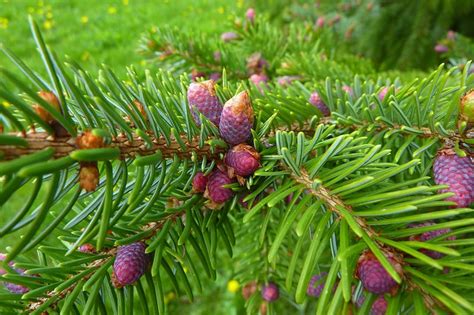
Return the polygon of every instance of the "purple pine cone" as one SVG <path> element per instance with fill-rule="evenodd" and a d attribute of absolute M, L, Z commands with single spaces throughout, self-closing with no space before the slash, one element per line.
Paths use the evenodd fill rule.
<path fill-rule="evenodd" d="M 12 293 L 19 294 L 24 294 L 28 292 L 29 288 L 26 287 L 19 284 L 12 283 L 8 282 L 4 282 L 3 284 L 8 291 Z M 18 274 L 23 275 L 25 271 L 25 270 L 18 268 L 13 268 Z M 6 257 L 6 254 L 0 253 L 0 261 L 4 261 Z M 1 267 L 0 270 L 0 275 L 2 275 L 6 273 Z M 9 266 L 12 267 L 14 263 L 13 262 L 9 262 Z"/>
<path fill-rule="evenodd" d="M 279 297 L 279 290 L 278 286 L 274 283 L 273 282 L 269 282 L 269 283 L 263 286 L 261 291 L 262 297 L 265 300 L 269 302 L 272 302 L 278 299 Z"/>
<path fill-rule="evenodd" d="M 344 85 L 343 87 L 342 85 L 342 90 L 351 96 L 353 96 L 353 90 L 350 86 L 346 85 Z"/>
<path fill-rule="evenodd" d="M 209 75 L 209 79 L 215 81 L 215 82 L 221 79 L 221 74 L 218 72 L 214 72 Z"/>
<path fill-rule="evenodd" d="M 445 53 L 449 51 L 449 49 L 446 45 L 442 44 L 436 44 L 434 48 L 434 51 L 439 54 Z"/>
<path fill-rule="evenodd" d="M 318 18 L 315 24 L 317 28 L 321 28 L 324 27 L 325 23 L 325 18 L 323 17 L 318 17 Z"/>
<path fill-rule="evenodd" d="M 264 74 L 252 74 L 249 79 L 257 88 L 262 94 L 263 90 L 267 87 L 268 80 L 268 77 Z"/>
<path fill-rule="evenodd" d="M 432 231 L 424 232 L 419 235 L 414 235 L 410 236 L 409 240 L 416 241 L 425 242 L 442 235 L 449 233 L 452 229 L 447 228 L 445 229 L 441 229 Z M 434 259 L 439 259 L 445 255 L 439 252 L 422 248 L 420 252 Z M 407 227 L 414 228 L 429 226 L 436 224 L 432 221 L 428 221 L 421 223 L 415 224 L 411 224 Z M 448 240 L 455 240 L 456 236 L 453 235 L 446 238 Z"/>
<path fill-rule="evenodd" d="M 253 23 L 255 19 L 256 13 L 255 14 L 255 9 L 251 8 L 249 8 L 246 12 L 246 14 L 245 15 L 247 20 L 251 23 Z"/>
<path fill-rule="evenodd" d="M 386 93 L 387 95 L 389 88 L 387 87 L 385 87 L 381 89 L 378 95 L 379 100 L 382 101 L 385 99 Z"/>
<path fill-rule="evenodd" d="M 222 110 L 222 106 L 218 98 L 217 98 L 214 85 L 216 83 L 212 80 L 196 83 L 191 83 L 188 89 L 187 96 L 190 109 L 192 115 L 195 121 L 198 126 L 201 124 L 199 116 L 199 112 L 201 113 L 217 126 L 219 125 L 220 118 Z"/>
<path fill-rule="evenodd" d="M 224 32 L 226 33 L 222 33 L 221 38 L 224 42 L 229 42 L 238 39 L 238 34 L 234 32 Z"/>
<path fill-rule="evenodd" d="M 385 315 L 387 308 L 387 302 L 382 294 L 373 302 L 370 313 L 370 315 Z"/>
<path fill-rule="evenodd" d="M 221 136 L 229 145 L 234 145 L 246 142 L 249 138 L 251 134 L 251 130 L 254 120 L 254 113 L 248 93 L 244 91 L 238 94 L 226 102 L 223 108 L 219 126 Z"/>
<path fill-rule="evenodd" d="M 327 276 L 327 272 L 323 272 L 321 273 L 313 276 L 310 281 L 309 285 L 307 289 L 307 294 L 310 296 L 314 297 L 318 297 L 320 296 L 323 289 L 324 289 L 325 281 L 322 280 Z"/>
<path fill-rule="evenodd" d="M 310 96 L 309 100 L 310 104 L 311 104 L 314 106 L 326 117 L 331 115 L 330 109 L 327 106 L 322 100 L 317 92 L 313 92 Z"/>
<path fill-rule="evenodd" d="M 142 242 L 138 242 L 127 245 L 117 247 L 118 248 L 113 268 L 114 272 L 113 277 L 113 285 L 118 288 L 135 283 L 145 272 L 149 265 L 150 261 L 150 257 L 145 253 L 146 245 Z"/>
<path fill-rule="evenodd" d="M 239 144 L 228 151 L 225 157 L 225 162 L 228 167 L 232 170 L 232 172 L 239 176 L 246 177 L 252 175 L 260 166 L 260 156 L 258 152 L 251 146 L 244 144 Z"/>
<path fill-rule="evenodd" d="M 198 172 L 193 179 L 192 185 L 193 189 L 194 192 L 201 193 L 205 192 L 208 181 L 208 179 L 202 172 Z"/>
<path fill-rule="evenodd" d="M 231 189 L 222 187 L 224 185 L 230 184 L 234 182 L 227 174 L 216 168 L 209 176 L 208 182 L 205 194 L 205 196 L 213 202 L 217 204 L 221 204 L 225 202 L 231 198 L 234 194 Z"/>
<path fill-rule="evenodd" d="M 363 285 L 366 290 L 372 293 L 377 294 L 381 294 L 389 292 L 397 288 L 397 284 L 395 280 L 389 275 L 385 269 L 377 259 L 370 251 L 367 251 L 361 255 L 358 262 L 357 271 L 357 277 L 361 280 Z M 401 266 L 391 257 L 387 257 L 396 270 L 400 270 Z"/>
<path fill-rule="evenodd" d="M 299 76 L 282 76 L 277 78 L 277 82 L 280 86 L 285 87 L 289 86 L 290 85 L 295 81 L 299 80 L 302 78 Z"/>
<path fill-rule="evenodd" d="M 474 200 L 474 164 L 469 156 L 465 157 L 460 157 L 451 150 L 443 150 L 439 151 L 434 163 L 433 169 L 434 173 L 434 182 L 439 185 L 444 184 L 449 185 L 449 189 L 443 189 L 439 192 L 452 192 L 456 194 L 451 197 L 447 198 L 447 200 L 456 202 L 458 207 L 468 207 Z"/>

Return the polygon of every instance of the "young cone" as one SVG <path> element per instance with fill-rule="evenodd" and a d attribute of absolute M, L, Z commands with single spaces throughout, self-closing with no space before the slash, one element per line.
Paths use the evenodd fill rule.
<path fill-rule="evenodd" d="M 448 192 L 453 192 L 455 195 L 446 199 L 457 203 L 457 207 L 467 207 L 474 201 L 474 164 L 472 160 L 469 156 L 463 157 L 458 156 L 452 149 L 444 149 L 439 151 L 433 166 L 434 178 L 435 183 L 439 185 L 449 185 L 449 188 L 440 190 L 441 193 Z"/>
<path fill-rule="evenodd" d="M 204 196 L 210 200 L 213 204 L 211 208 L 217 207 L 231 198 L 234 194 L 232 190 L 228 188 L 224 188 L 223 185 L 231 184 L 233 181 L 226 173 L 216 168 L 209 176 L 206 190 Z"/>
<path fill-rule="evenodd" d="M 222 106 L 219 100 L 216 95 L 215 88 L 215 82 L 212 80 L 207 80 L 209 81 L 191 83 L 188 89 L 187 96 L 189 107 L 192 115 L 197 125 L 200 126 L 201 122 L 200 120 L 199 113 L 203 114 L 207 118 L 214 124 L 219 127 L 219 123 L 222 110 Z"/>
<path fill-rule="evenodd" d="M 208 180 L 208 178 L 202 172 L 198 172 L 193 179 L 192 185 L 193 189 L 193 192 L 200 193 L 201 193 L 205 192 Z"/>
<path fill-rule="evenodd" d="M 269 282 L 269 283 L 263 286 L 262 289 L 261 294 L 262 292 L 262 298 L 266 301 L 271 302 L 276 301 L 279 297 L 279 290 L 278 286 L 274 283 L 273 282 Z"/>
<path fill-rule="evenodd" d="M 54 93 L 53 92 L 45 91 L 40 91 L 37 95 L 53 107 L 58 111 L 60 112 L 60 104 L 58 99 Z M 41 105 L 37 104 L 34 104 L 33 107 L 35 111 L 42 120 L 50 124 L 54 122 L 54 119 L 50 113 L 44 109 Z"/>
<path fill-rule="evenodd" d="M 117 253 L 113 267 L 113 285 L 118 288 L 135 283 L 145 272 L 148 267 L 150 261 L 149 257 L 145 252 L 146 245 L 142 242 L 138 242 L 118 247 Z"/>
<path fill-rule="evenodd" d="M 322 115 L 326 117 L 331 115 L 331 111 L 330 110 L 327 106 L 322 100 L 318 93 L 317 92 L 313 92 L 310 96 L 309 100 L 310 104 L 311 104 L 317 108 L 322 114 Z"/>
<path fill-rule="evenodd" d="M 377 294 L 390 293 L 388 292 L 394 293 L 398 286 L 397 282 L 391 277 L 372 252 L 366 250 L 359 258 L 357 268 L 357 277 L 361 280 L 363 285 L 366 290 L 372 293 Z M 388 256 L 387 258 L 399 273 L 401 270 L 401 266 L 397 263 L 393 257 Z"/>
<path fill-rule="evenodd" d="M 234 145 L 246 142 L 249 138 L 251 134 L 251 130 L 254 120 L 254 114 L 249 95 L 246 91 L 243 91 L 226 102 L 222 111 L 219 127 L 222 138 L 230 145 Z"/>
<path fill-rule="evenodd" d="M 260 155 L 252 146 L 244 144 L 239 144 L 228 151 L 225 157 L 225 162 L 228 167 L 230 177 L 236 175 L 240 177 L 246 177 L 252 175 L 260 166 Z"/>
<path fill-rule="evenodd" d="M 410 236 L 409 240 L 416 241 L 425 242 L 437 237 L 441 236 L 441 235 L 449 233 L 452 229 L 447 228 L 445 229 L 440 229 L 432 231 L 424 232 L 418 235 L 414 235 Z M 426 255 L 434 259 L 439 259 L 445 255 L 439 252 L 422 248 L 420 251 Z M 410 224 L 408 227 L 413 228 L 429 226 L 436 224 L 432 221 L 429 221 L 421 223 L 415 224 Z M 454 235 L 447 238 L 447 240 L 455 240 L 456 236 Z"/>
<path fill-rule="evenodd" d="M 28 292 L 29 288 L 26 287 L 19 284 L 12 283 L 8 282 L 3 282 L 3 284 L 8 291 L 12 293 L 19 294 L 23 294 Z M 23 275 L 25 270 L 17 268 L 13 268 L 19 275 Z M 0 253 L 0 262 L 4 261 L 6 257 L 6 255 L 2 253 Z M 6 273 L 4 269 L 0 268 L 0 276 Z M 14 263 L 10 261 L 9 266 L 12 267 Z"/>

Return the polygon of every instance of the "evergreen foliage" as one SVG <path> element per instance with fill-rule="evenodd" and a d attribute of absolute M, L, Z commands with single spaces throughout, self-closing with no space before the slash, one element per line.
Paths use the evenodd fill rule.
<path fill-rule="evenodd" d="M 472 158 L 472 122 L 460 113 L 459 100 L 473 85 L 473 75 L 469 75 L 470 61 L 461 69 L 442 65 L 428 74 L 378 72 L 371 61 L 351 54 L 351 48 L 340 44 L 330 28 L 314 29 L 303 21 L 285 27 L 280 20 L 258 15 L 254 22 L 244 19 L 232 25 L 239 38 L 229 42 L 164 27 L 144 36 L 139 49 L 159 71 L 128 69 L 128 77 L 120 79 L 106 65 L 94 77 L 73 60 L 61 61 L 46 45 L 36 24 L 31 20 L 31 28 L 48 76 L 43 78 L 5 47 L 0 48 L 19 69 L 14 73 L 1 68 L 0 99 L 4 102 L 0 109 L 2 132 L 0 136 L 0 203 L 3 207 L 23 187 L 32 187 L 24 206 L 9 220 L 0 224 L 0 237 L 21 231 L 22 237 L 14 240 L 4 258 L 2 281 L 29 288 L 24 294 L 0 291 L 0 313 L 19 312 L 61 314 L 164 314 L 169 312 L 164 293 L 170 290 L 190 301 L 218 276 L 224 254 L 234 260 L 238 280 L 248 288 L 247 314 L 265 313 L 367 314 L 379 296 L 365 290 L 356 275 L 361 255 L 370 251 L 396 284 L 396 290 L 385 294 L 389 314 L 474 313 L 472 250 L 474 215 L 472 207 L 461 208 L 447 199 L 456 193 L 439 191 L 450 187 L 433 183 L 433 161 L 441 148 Z M 201 114 L 198 127 L 189 108 L 187 94 L 192 70 L 198 83 L 215 71 L 222 75 L 214 91 L 222 104 L 241 92 L 249 94 L 255 118 L 249 143 L 258 151 L 260 166 L 251 177 L 231 181 L 232 199 L 218 205 L 208 200 L 208 190 L 203 194 L 193 192 L 193 179 L 198 172 L 208 175 L 220 168 L 226 175 L 225 154 L 231 147 L 222 139 L 219 129 Z M 144 241 L 146 249 L 130 259 L 140 260 L 139 279 L 134 286 L 116 282 L 114 260 L 120 246 Z M 325 273 L 323 290 L 318 298 L 306 294 L 313 275 Z M 307 100 L 315 90 L 331 113 L 328 118 Z M 264 296 L 259 291 L 270 282 L 276 284 L 280 298 Z M 267 75 L 270 81 L 257 85 L 247 79 L 252 74 Z M 423 242 L 418 235 L 443 229 L 448 232 Z M 440 252 L 442 257 L 435 260 L 427 251 Z M 38 91 L 54 93 L 47 100 Z"/>

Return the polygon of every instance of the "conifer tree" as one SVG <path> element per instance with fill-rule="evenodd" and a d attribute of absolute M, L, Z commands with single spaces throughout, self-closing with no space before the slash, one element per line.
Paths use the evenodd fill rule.
<path fill-rule="evenodd" d="M 139 71 L 130 67 L 126 78 L 118 78 L 107 65 L 94 77 L 73 60 L 61 61 L 45 43 L 36 24 L 31 20 L 31 29 L 48 76 L 39 75 L 5 46 L 0 49 L 18 67 L 16 73 L 0 69 L 1 128 L 0 141 L 0 205 L 4 206 L 26 188 L 29 196 L 7 221 L 0 223 L 0 236 L 19 235 L 2 255 L 0 306 L 1 313 L 64 314 L 168 314 L 165 293 L 170 291 L 190 301 L 219 275 L 223 258 L 233 260 L 248 314 L 349 314 L 474 313 L 472 252 L 474 180 L 473 152 L 474 102 L 469 62 L 461 69 L 443 66 L 416 79 L 412 73 L 377 72 L 371 61 L 353 55 L 343 46 L 337 46 L 331 29 L 300 22 L 285 27 L 255 11 L 246 13 L 224 36 L 207 36 L 166 28 L 145 35 L 139 48 L 156 70 Z"/>

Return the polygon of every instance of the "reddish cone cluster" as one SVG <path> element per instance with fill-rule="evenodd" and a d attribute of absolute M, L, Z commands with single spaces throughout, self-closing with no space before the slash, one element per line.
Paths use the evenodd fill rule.
<path fill-rule="evenodd" d="M 459 157 L 453 150 L 447 149 L 439 151 L 434 163 L 433 169 L 434 173 L 434 180 L 436 184 L 440 185 L 444 184 L 449 185 L 449 189 L 442 189 L 441 192 L 453 192 L 455 195 L 446 199 L 457 203 L 457 207 L 468 207 L 474 200 L 474 164 L 472 160 L 469 156 L 465 157 Z"/>
<path fill-rule="evenodd" d="M 113 277 L 113 285 L 118 288 L 135 283 L 145 272 L 148 267 L 150 262 L 150 258 L 145 252 L 146 245 L 142 242 L 138 242 L 127 245 L 117 247 L 118 248 L 113 268 L 114 272 Z"/>
<path fill-rule="evenodd" d="M 262 297 L 265 300 L 269 302 L 272 302 L 278 299 L 279 297 L 279 290 L 278 286 L 274 283 L 273 282 L 269 282 L 269 283 L 263 286 L 261 291 Z"/>
<path fill-rule="evenodd" d="M 91 244 L 90 243 L 86 243 L 86 244 L 81 245 L 78 249 L 79 252 L 86 253 L 95 253 L 96 251 L 95 247 Z"/>
<path fill-rule="evenodd" d="M 255 281 L 251 281 L 242 287 L 242 296 L 243 296 L 245 300 L 247 300 L 256 292 L 257 288 L 257 284 Z"/>
<path fill-rule="evenodd" d="M 253 109 L 250 100 L 249 95 L 245 91 L 238 94 L 226 102 L 223 109 L 219 125 L 220 133 L 223 139 L 229 144 L 234 145 L 246 142 L 250 137 L 254 119 Z"/>
<path fill-rule="evenodd" d="M 208 178 L 202 172 L 198 172 L 193 179 L 192 185 L 193 189 L 193 191 L 199 193 L 203 193 L 205 192 L 208 181 Z"/>
<path fill-rule="evenodd" d="M 199 116 L 199 112 L 200 113 L 210 120 L 214 124 L 217 126 L 219 125 L 220 118 L 222 110 L 222 106 L 219 100 L 216 95 L 215 88 L 215 82 L 212 80 L 208 80 L 208 81 L 196 83 L 191 83 L 188 89 L 187 96 L 190 109 L 192 115 L 198 127 L 201 123 Z"/>
<path fill-rule="evenodd" d="M 12 293 L 19 294 L 24 294 L 28 292 L 29 288 L 26 287 L 18 284 L 8 282 L 4 282 L 3 284 L 8 291 Z M 18 274 L 23 275 L 25 270 L 18 268 L 13 268 Z M 6 257 L 6 255 L 2 253 L 0 253 L 0 261 L 4 261 Z M 1 267 L 0 270 L 0 275 L 2 275 L 6 273 Z M 10 262 L 9 265 L 11 267 L 13 266 L 13 262 Z"/>
<path fill-rule="evenodd" d="M 387 308 L 387 302 L 382 294 L 373 302 L 370 313 L 370 315 L 385 315 Z"/>
<path fill-rule="evenodd" d="M 390 292 L 396 289 L 398 285 L 395 280 L 391 277 L 372 252 L 366 250 L 360 257 L 358 262 L 357 271 L 357 276 L 361 281 L 365 289 L 370 292 L 376 294 L 381 294 Z M 395 268 L 398 272 L 401 268 L 401 267 L 391 256 L 387 257 L 389 261 Z"/>
<path fill-rule="evenodd" d="M 410 236 L 410 240 L 415 241 L 425 242 L 445 234 L 449 233 L 451 231 L 448 227 L 447 229 L 440 229 L 432 231 L 424 232 L 419 235 Z M 439 259 L 445 255 L 439 252 L 422 248 L 420 251 L 426 255 L 434 259 Z M 416 228 L 420 227 L 431 226 L 435 224 L 433 221 L 422 222 L 424 223 L 414 224 L 410 224 L 409 227 L 412 228 Z M 448 240 L 454 240 L 457 238 L 453 235 L 446 238 Z"/>
<path fill-rule="evenodd" d="M 310 104 L 311 104 L 317 108 L 322 114 L 322 115 L 326 117 L 331 115 L 330 109 L 327 106 L 322 100 L 318 93 L 317 92 L 313 92 L 310 96 L 309 100 Z"/>
<path fill-rule="evenodd" d="M 230 184 L 234 182 L 227 174 L 219 169 L 215 169 L 209 176 L 207 186 L 205 193 L 205 197 L 206 197 L 214 203 L 217 204 L 221 204 L 225 202 L 231 198 L 234 194 L 232 190 L 228 188 L 225 188 L 222 186 Z"/>
<path fill-rule="evenodd" d="M 238 176 L 245 177 L 252 175 L 260 166 L 260 156 L 258 152 L 251 146 L 246 144 L 240 144 L 235 146 L 227 152 L 225 158 L 225 162 L 228 167 L 231 178 L 234 174 Z"/>

